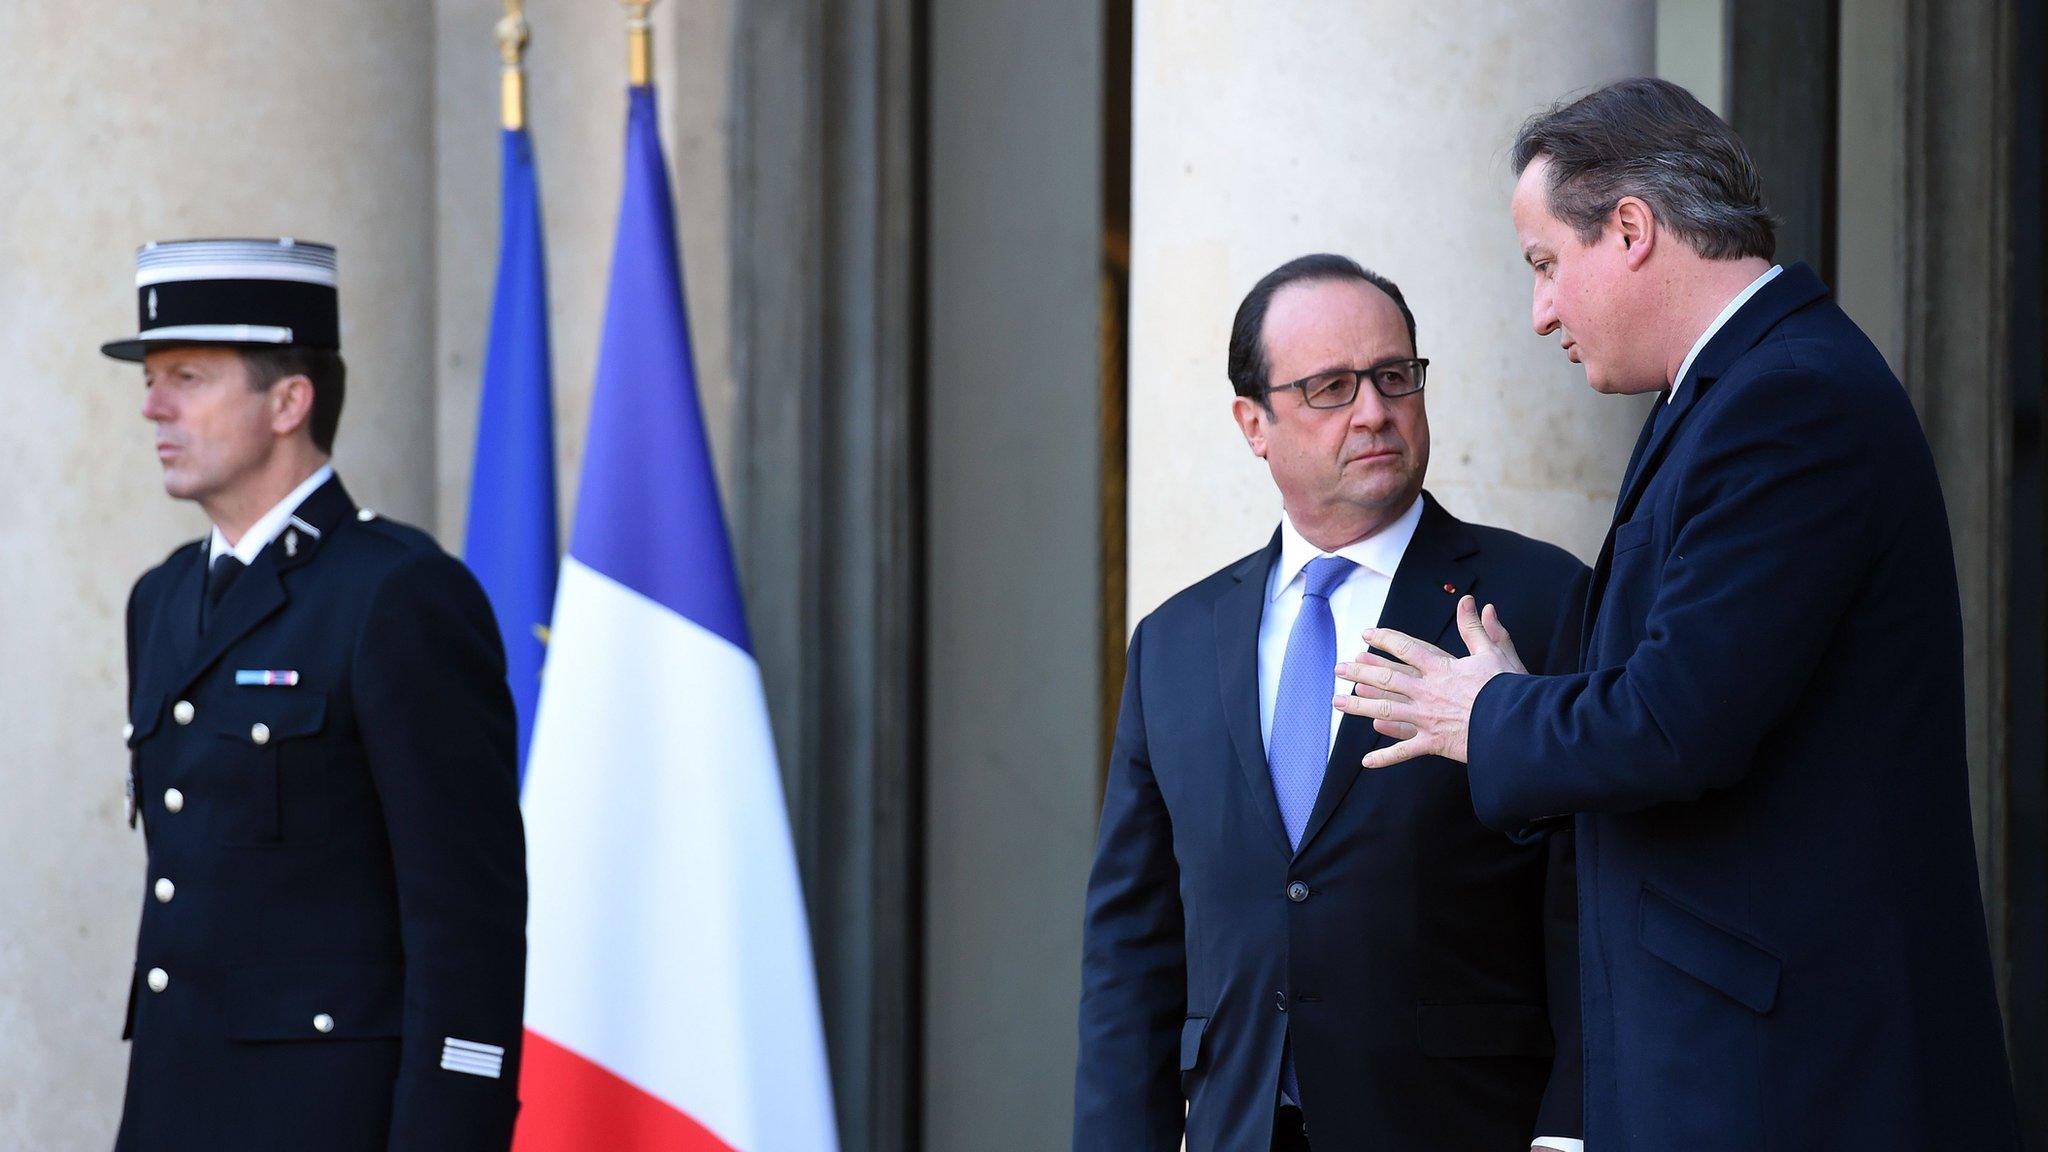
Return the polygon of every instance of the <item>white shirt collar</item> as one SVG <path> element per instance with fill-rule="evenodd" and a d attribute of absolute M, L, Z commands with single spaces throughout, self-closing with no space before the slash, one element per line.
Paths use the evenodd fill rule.
<path fill-rule="evenodd" d="M 1275 599 L 1296 580 L 1309 562 L 1321 556 L 1335 554 L 1391 579 L 1416 532 L 1423 512 L 1424 502 L 1420 496 L 1401 517 L 1378 532 L 1327 554 L 1306 540 L 1284 515 L 1281 524 L 1281 553 L 1268 592 L 1269 601 Z"/>
<path fill-rule="evenodd" d="M 1733 298 L 1721 311 L 1694 343 L 1681 365 L 1671 388 L 1666 394 L 1667 403 L 1673 398 L 1686 379 L 1693 362 L 1708 343 L 1742 307 L 1763 287 L 1783 271 L 1782 265 L 1773 265 Z"/>
<path fill-rule="evenodd" d="M 235 545 L 230 546 L 218 526 L 213 527 L 209 545 L 208 560 L 209 565 L 223 554 L 231 552 L 245 565 L 252 564 L 265 548 L 280 535 L 301 504 L 314 492 L 335 476 L 331 464 L 324 464 L 295 489 L 254 523 Z"/>

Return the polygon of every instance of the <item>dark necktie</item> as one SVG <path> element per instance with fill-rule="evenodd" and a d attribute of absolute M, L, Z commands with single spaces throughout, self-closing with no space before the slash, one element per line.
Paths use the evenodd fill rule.
<path fill-rule="evenodd" d="M 204 605 L 201 616 L 201 631 L 207 627 L 213 612 L 230 587 L 247 567 L 232 553 L 224 553 L 212 561 L 206 581 Z"/>

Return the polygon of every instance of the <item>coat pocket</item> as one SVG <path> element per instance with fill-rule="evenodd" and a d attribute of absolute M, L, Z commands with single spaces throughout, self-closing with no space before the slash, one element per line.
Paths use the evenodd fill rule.
<path fill-rule="evenodd" d="M 1653 537 L 1655 525 L 1653 518 L 1643 516 L 1631 520 L 1616 527 L 1614 532 L 1612 556 L 1618 557 L 1625 553 L 1648 544 Z"/>
<path fill-rule="evenodd" d="M 224 1016 L 227 1039 L 247 1041 L 316 1041 L 399 1037 L 402 1028 L 404 972 L 401 962 L 359 962 L 247 965 L 226 970 Z"/>
<path fill-rule="evenodd" d="M 221 794 L 213 808 L 216 839 L 228 845 L 250 845 L 318 842 L 329 830 L 326 802 L 318 781 L 303 778 L 319 762 L 316 739 L 326 726 L 326 694 L 314 688 L 239 694 L 211 713 L 216 737 L 225 742 L 216 760 Z"/>
<path fill-rule="evenodd" d="M 1202 1041 L 1208 1022 L 1208 1017 L 1187 1017 L 1184 1022 L 1180 1038 L 1179 1057 L 1179 1068 L 1184 1095 L 1192 1076 L 1199 1066 Z"/>
<path fill-rule="evenodd" d="M 1760 1015 L 1769 1013 L 1774 1007 L 1783 969 L 1782 959 L 1764 947 L 1687 909 L 1646 883 L 1640 897 L 1638 940 L 1644 950 Z"/>
<path fill-rule="evenodd" d="M 218 735 L 260 747 L 319 734 L 325 726 L 327 702 L 325 693 L 319 689 L 304 688 L 247 693 L 236 696 L 214 713 Z"/>
<path fill-rule="evenodd" d="M 1421 1003 L 1416 1006 L 1417 1043 L 1425 1057 L 1549 1057 L 1555 1047 L 1547 1011 L 1540 1005 L 1510 1003 Z"/>

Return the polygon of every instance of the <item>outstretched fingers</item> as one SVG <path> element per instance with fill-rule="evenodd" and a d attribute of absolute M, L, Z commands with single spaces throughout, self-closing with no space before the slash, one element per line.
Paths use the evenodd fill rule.
<path fill-rule="evenodd" d="M 1415 735 L 1377 749 L 1365 756 L 1361 761 L 1362 767 L 1369 770 L 1391 767 L 1416 758 L 1433 754 L 1435 750 L 1427 745 L 1427 737 Z"/>
<path fill-rule="evenodd" d="M 1412 699 L 1389 690 L 1376 688 L 1369 685 L 1361 685 L 1353 693 L 1333 695 L 1333 708 L 1341 712 L 1377 721 L 1389 721 L 1413 725 L 1420 717 Z"/>
<path fill-rule="evenodd" d="M 1363 638 L 1368 645 L 1389 653 L 1399 661 L 1421 672 L 1450 663 L 1454 657 L 1433 645 L 1393 629 L 1375 627 L 1364 631 Z"/>
<path fill-rule="evenodd" d="M 1361 687 L 1374 688 L 1403 693 L 1421 678 L 1418 670 L 1410 666 L 1366 650 L 1355 656 L 1351 662 L 1336 665 L 1336 676 Z"/>

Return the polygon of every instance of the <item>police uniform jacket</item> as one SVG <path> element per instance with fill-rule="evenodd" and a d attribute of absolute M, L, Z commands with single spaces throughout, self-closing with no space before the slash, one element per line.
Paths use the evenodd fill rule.
<path fill-rule="evenodd" d="M 208 557 L 204 541 L 182 547 L 137 582 L 127 610 L 131 783 L 146 835 L 148 869 L 125 1034 L 133 1043 L 117 1152 L 282 1149 L 343 1152 L 507 1149 L 516 1112 L 524 975 L 525 865 L 518 797 L 515 724 L 499 636 L 486 598 L 467 570 L 420 531 L 359 511 L 336 478 L 306 497 L 290 523 L 199 621 Z"/>

